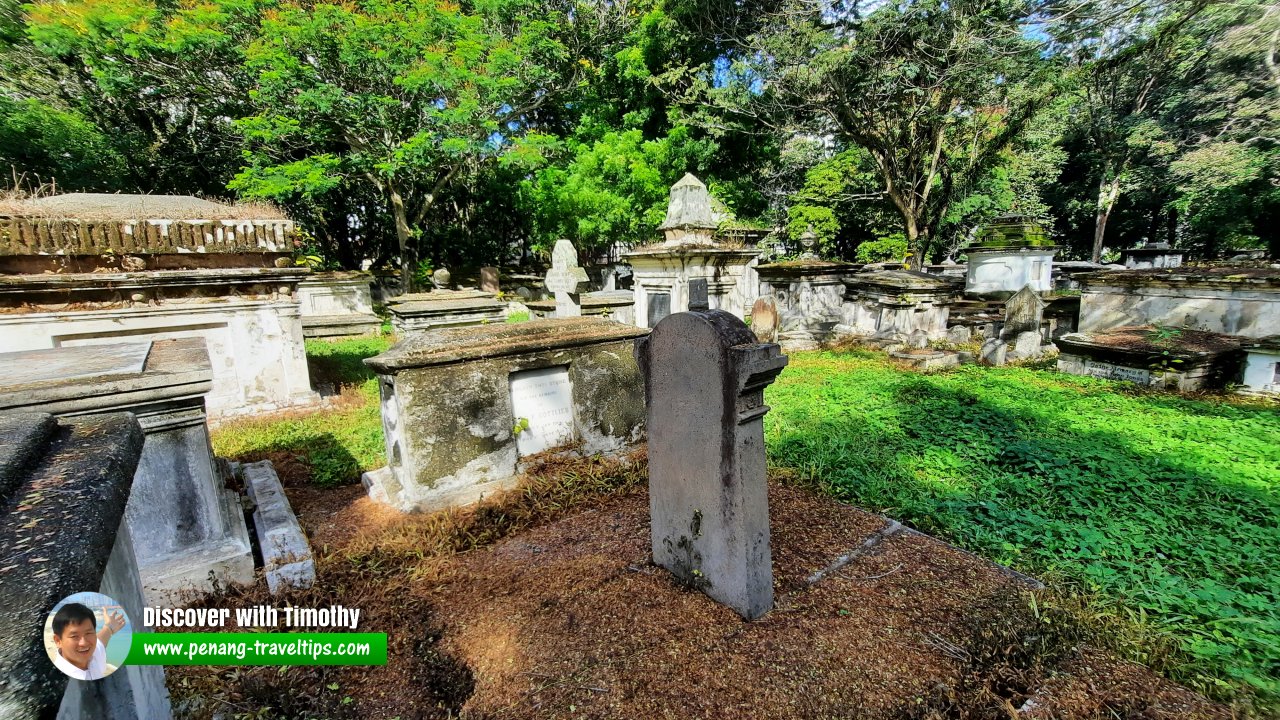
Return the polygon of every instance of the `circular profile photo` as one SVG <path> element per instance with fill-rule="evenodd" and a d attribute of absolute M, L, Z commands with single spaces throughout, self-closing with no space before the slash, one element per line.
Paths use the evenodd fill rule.
<path fill-rule="evenodd" d="M 97 592 L 81 592 L 66 597 L 53 608 L 45 622 L 45 646 L 51 660 L 56 667 L 71 678 L 79 680 L 98 680 L 111 674 L 122 665 L 128 655 L 132 639 L 132 627 L 123 607 L 112 598 Z"/>

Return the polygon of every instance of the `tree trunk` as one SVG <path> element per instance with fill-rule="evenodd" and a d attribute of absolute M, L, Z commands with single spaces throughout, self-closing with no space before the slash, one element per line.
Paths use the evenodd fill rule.
<path fill-rule="evenodd" d="M 1120 192 L 1120 180 L 1118 176 L 1107 180 L 1105 173 L 1103 180 L 1100 184 L 1098 199 L 1094 239 L 1091 259 L 1095 264 L 1101 261 L 1106 225 Z"/>
<path fill-rule="evenodd" d="M 908 214 L 904 214 L 908 247 L 909 261 L 909 267 L 915 270 L 919 270 L 922 266 L 923 249 L 920 245 L 921 238 L 921 234 L 915 217 Z"/>
<path fill-rule="evenodd" d="M 394 221 L 400 256 L 401 272 L 401 291 L 407 294 L 412 292 L 412 286 L 414 270 L 414 259 L 410 252 L 410 243 L 411 233 L 407 218 L 407 214 L 403 197 L 394 184 L 389 184 L 389 191 L 391 203 L 391 208 Z"/>

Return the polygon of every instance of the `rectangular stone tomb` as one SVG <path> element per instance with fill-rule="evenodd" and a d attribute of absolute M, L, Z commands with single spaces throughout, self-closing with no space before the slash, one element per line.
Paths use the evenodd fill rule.
<path fill-rule="evenodd" d="M 328 338 L 358 336 L 377 332 L 381 326 L 381 321 L 373 310 L 370 286 L 371 275 L 359 272 L 328 272 L 313 274 L 299 284 L 298 293 L 304 336 L 310 338 Z"/>
<path fill-rule="evenodd" d="M 1280 334 L 1280 269 L 1264 268 L 1181 268 L 1175 269 L 1100 272 L 1080 276 L 1082 288 L 1079 328 L 1082 333 L 1103 331 L 1123 326 L 1148 325 L 1172 326 L 1257 339 Z"/>
<path fill-rule="evenodd" d="M 1239 338 L 1212 333 L 1189 330 L 1162 330 L 1149 326 L 1130 326 L 1099 333 L 1074 333 L 1065 335 L 1054 341 L 1060 350 L 1057 366 L 1060 372 L 1132 382 L 1137 384 L 1186 391 L 1218 389 L 1239 377 L 1243 356 Z"/>
<path fill-rule="evenodd" d="M 0 275 L 0 347 L 7 351 L 44 350 L 190 338 L 206 341 L 213 383 L 207 397 L 208 414 L 213 421 L 232 416 L 310 405 L 320 399 L 310 386 L 296 289 L 305 269 L 232 268 L 216 269 L 73 274 Z M 97 373 L 92 366 L 83 372 Z M 92 350 L 86 357 L 99 357 Z"/>
<path fill-rule="evenodd" d="M 843 279 L 846 289 L 842 312 L 842 325 L 835 331 L 858 335 L 904 337 L 919 332 L 932 339 L 945 337 L 951 305 L 956 301 L 960 289 L 952 279 L 906 270 L 881 270 L 854 274 Z"/>
<path fill-rule="evenodd" d="M 398 297 L 388 306 L 394 330 L 401 335 L 416 331 L 501 323 L 505 321 L 507 304 L 497 300 L 490 294 L 477 291 L 439 291 Z"/>
<path fill-rule="evenodd" d="M 73 593 L 98 592 L 118 602 L 132 620 L 134 633 L 149 631 L 141 623 L 145 604 L 135 553 L 142 543 L 131 536 L 126 510 L 145 439 L 136 419 L 126 413 L 109 413 L 90 417 L 57 419 L 45 413 L 0 413 L 0 569 L 0 666 L 5 670 L 0 685 L 0 714 L 7 720 L 34 720 L 57 717 L 61 720 L 157 720 L 173 717 L 161 666 L 125 665 L 101 680 L 73 682 L 51 662 L 44 635 L 45 621 L 56 604 Z"/>
<path fill-rule="evenodd" d="M 212 458 L 203 399 L 212 386 L 213 375 L 203 339 L 187 339 L 82 347 L 0 354 L 0 412 L 37 411 L 62 416 L 79 416 L 126 411 L 136 415 L 146 437 L 126 515 L 137 549 L 138 563 L 149 602 L 162 602 L 175 591 L 212 589 L 211 574 L 219 582 L 252 582 L 254 563 L 246 525 L 237 493 L 228 489 Z M 67 372 L 79 366 L 81 373 Z"/>
<path fill-rule="evenodd" d="M 601 291 L 581 294 L 581 315 L 586 316 L 598 316 L 625 324 L 635 324 L 634 295 L 631 291 Z M 525 303 L 533 318 L 544 318 L 555 317 L 556 308 L 554 300 L 538 300 Z"/>
<path fill-rule="evenodd" d="M 365 361 L 378 374 L 388 466 L 363 476 L 371 497 L 405 511 L 426 511 L 466 504 L 514 484 L 523 457 L 570 444 L 584 453 L 623 451 L 643 438 L 645 406 L 640 375 L 631 351 L 631 341 L 648 331 L 598 318 L 577 317 L 413 333 L 385 353 Z"/>

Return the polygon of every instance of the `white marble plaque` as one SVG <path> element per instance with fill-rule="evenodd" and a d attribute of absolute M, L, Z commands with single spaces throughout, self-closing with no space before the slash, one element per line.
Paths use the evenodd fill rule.
<path fill-rule="evenodd" d="M 516 436 L 519 456 L 526 456 L 573 441 L 575 434 L 572 398 L 572 390 L 567 367 L 562 366 L 512 373 L 509 377 L 510 392 L 515 426 L 521 428 Z"/>

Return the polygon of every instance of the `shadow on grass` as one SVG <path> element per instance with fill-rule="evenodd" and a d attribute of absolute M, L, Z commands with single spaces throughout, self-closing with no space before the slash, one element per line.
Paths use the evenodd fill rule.
<path fill-rule="evenodd" d="M 315 340 L 307 341 L 306 345 L 309 373 L 313 388 L 329 385 L 337 388 L 362 384 L 373 379 L 376 375 L 363 363 L 363 359 L 383 353 L 393 344 L 390 336 L 366 336 L 357 338 L 333 341 Z"/>
<path fill-rule="evenodd" d="M 800 380 L 770 388 L 769 448 L 772 460 L 823 481 L 838 497 L 898 518 L 925 531 L 939 533 L 994 560 L 1031 573 L 1063 578 L 1075 589 L 1119 603 L 1138 621 L 1150 620 L 1174 636 L 1190 663 L 1173 669 L 1174 675 L 1208 689 L 1221 680 L 1259 692 L 1264 703 L 1274 703 L 1280 692 L 1274 672 L 1280 660 L 1280 570 L 1272 560 L 1280 550 L 1280 477 L 1275 425 L 1265 410 L 1206 404 L 1169 396 L 1135 396 L 1086 390 L 1075 403 L 1065 387 L 1036 387 L 1045 377 L 1019 386 L 1017 373 L 923 375 L 899 372 L 877 360 L 877 367 L 848 366 L 846 378 L 805 368 Z"/>

